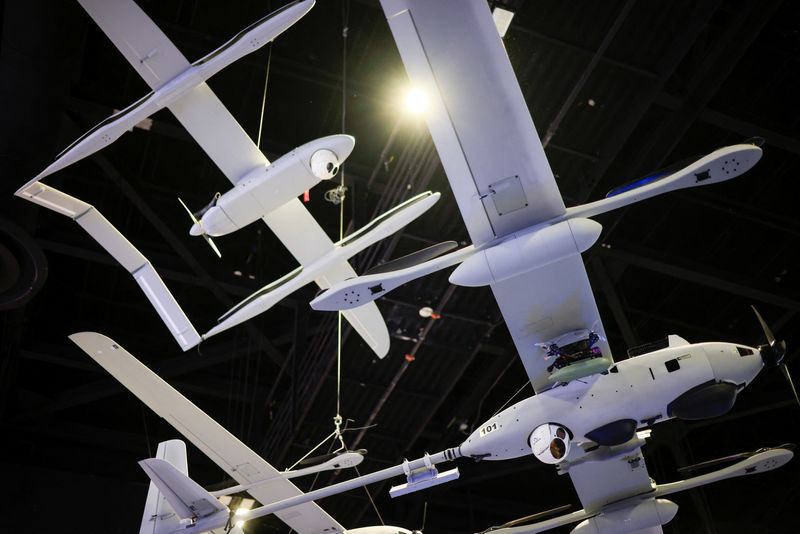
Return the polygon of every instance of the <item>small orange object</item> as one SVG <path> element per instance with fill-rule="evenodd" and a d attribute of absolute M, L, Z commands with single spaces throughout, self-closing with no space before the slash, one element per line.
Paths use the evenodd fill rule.
<path fill-rule="evenodd" d="M 415 356 L 412 354 L 405 354 L 405 360 L 410 363 L 414 361 L 415 360 Z"/>
<path fill-rule="evenodd" d="M 308 202 L 310 201 L 310 192 L 309 190 L 305 190 L 303 194 L 303 201 L 307 203 Z"/>
<path fill-rule="evenodd" d="M 432 313 L 430 316 L 431 319 L 436 320 L 437 320 L 441 318 L 441 315 L 437 313 Z"/>

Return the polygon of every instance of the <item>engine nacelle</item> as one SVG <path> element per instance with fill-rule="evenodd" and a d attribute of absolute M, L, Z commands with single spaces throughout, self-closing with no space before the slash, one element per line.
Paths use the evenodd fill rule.
<path fill-rule="evenodd" d="M 501 281 L 583 252 L 593 245 L 600 235 L 602 228 L 600 224 L 589 219 L 576 218 L 554 224 L 546 227 L 523 231 L 491 247 L 476 253 L 463 262 L 450 276 L 449 281 L 456 285 L 472 287 L 481 286 Z"/>
<path fill-rule="evenodd" d="M 541 461 L 548 464 L 558 464 L 566 458 L 570 449 L 570 435 L 566 428 L 560 425 L 553 423 L 549 423 L 538 426 L 532 433 L 529 438 L 529 444 L 535 457 Z"/>
<path fill-rule="evenodd" d="M 626 534 L 666 524 L 673 519 L 679 507 L 674 503 L 665 499 L 655 499 L 651 498 L 630 506 L 602 513 L 582 522 L 572 530 L 570 534 Z"/>
<path fill-rule="evenodd" d="M 317 151 L 311 156 L 310 163 L 311 170 L 313 175 L 322 180 L 328 180 L 334 177 L 338 172 L 340 166 L 340 162 L 335 153 L 330 150 L 322 149 Z"/>

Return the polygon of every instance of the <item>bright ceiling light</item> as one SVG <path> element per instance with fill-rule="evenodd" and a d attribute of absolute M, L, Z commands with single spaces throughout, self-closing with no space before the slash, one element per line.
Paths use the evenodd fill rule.
<path fill-rule="evenodd" d="M 407 111 L 414 114 L 420 114 L 426 111 L 428 105 L 427 96 L 420 90 L 415 88 L 408 91 L 405 98 L 405 106 Z"/>
<path fill-rule="evenodd" d="M 514 12 L 499 7 L 495 7 L 492 13 L 493 18 L 499 34 L 501 38 L 505 37 L 507 31 L 510 25 L 514 15 Z"/>
<path fill-rule="evenodd" d="M 239 520 L 235 522 L 236 527 L 237 527 L 241 529 L 244 526 L 245 522 L 244 520 Z"/>

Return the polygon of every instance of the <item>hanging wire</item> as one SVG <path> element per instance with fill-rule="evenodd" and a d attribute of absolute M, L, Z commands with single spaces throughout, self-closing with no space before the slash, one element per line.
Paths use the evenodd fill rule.
<path fill-rule="evenodd" d="M 342 344 L 343 333 L 342 324 L 342 311 L 337 311 L 337 366 L 336 413 L 334 417 L 335 433 L 340 443 L 341 450 L 347 450 L 342 436 L 341 395 Z M 349 0 L 343 0 L 342 5 L 342 78 L 341 128 L 341 132 L 345 134 L 346 128 L 347 72 L 347 45 L 349 13 Z M 344 239 L 344 205 L 345 197 L 343 193 L 339 207 L 339 240 Z M 340 166 L 340 189 L 345 192 L 345 166 L 343 162 Z"/>
<path fill-rule="evenodd" d="M 271 64 L 272 50 L 272 41 L 268 45 L 268 55 L 262 99 L 259 123 L 257 141 L 256 145 L 260 150 L 261 146 L 262 130 L 265 112 L 265 105 Z M 268 4 L 268 11 L 272 12 L 271 0 Z"/>
<path fill-rule="evenodd" d="M 366 485 L 363 486 L 363 488 L 382 526 L 385 526 L 385 523 L 375 503 L 371 494 Z M 360 478 L 361 474 L 357 466 L 353 466 L 356 472 Z"/>
<path fill-rule="evenodd" d="M 145 437 L 148 454 L 149 457 L 154 457 L 150 440 L 149 432 L 147 424 L 146 415 L 143 404 L 140 404 L 140 407 L 145 434 Z"/>
<path fill-rule="evenodd" d="M 491 416 L 493 417 L 496 415 L 512 402 L 526 387 L 530 385 L 530 381 L 525 381 L 525 383 Z"/>

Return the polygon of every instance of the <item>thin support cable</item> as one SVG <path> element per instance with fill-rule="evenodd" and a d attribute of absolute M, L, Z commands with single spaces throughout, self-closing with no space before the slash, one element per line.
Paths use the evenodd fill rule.
<path fill-rule="evenodd" d="M 491 416 L 493 417 L 503 410 L 507 406 L 529 385 L 530 385 L 530 381 L 526 381 L 500 408 Z"/>
<path fill-rule="evenodd" d="M 294 469 L 297 465 L 308 457 L 314 452 L 327 442 L 327 441 L 336 436 L 336 430 L 326 437 L 313 448 L 304 455 L 288 468 L 288 470 Z"/>
<path fill-rule="evenodd" d="M 146 444 L 149 457 L 154 457 L 153 453 L 146 419 L 146 415 L 144 409 L 144 405 L 140 404 L 143 425 L 144 427 Z"/>
<path fill-rule="evenodd" d="M 363 488 L 382 526 L 385 526 L 385 523 L 377 507 L 369 490 L 365 484 Z M 358 466 L 354 466 L 356 473 L 360 478 L 361 474 L 357 467 Z"/>
<path fill-rule="evenodd" d="M 339 450 L 347 450 L 342 436 L 341 395 L 342 344 L 343 335 L 342 320 L 342 311 L 337 311 L 337 378 L 336 401 L 336 413 L 334 417 L 335 435 L 340 444 Z M 347 66 L 346 62 L 349 10 L 349 0 L 343 0 L 342 9 L 343 26 L 342 33 L 343 44 L 342 49 L 342 96 L 341 129 L 343 134 L 346 130 L 346 105 L 347 89 L 346 82 Z M 340 187 L 342 194 L 339 206 L 339 240 L 344 239 L 344 228 L 345 178 L 344 163 L 340 167 Z"/>
<path fill-rule="evenodd" d="M 262 95 L 262 100 L 256 146 L 260 149 L 261 147 L 260 143 L 261 143 L 263 123 L 265 114 L 265 105 L 271 64 L 272 48 L 272 42 L 269 42 L 268 57 L 266 69 L 264 87 Z"/>

